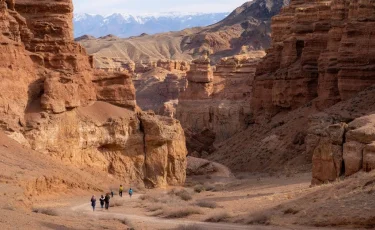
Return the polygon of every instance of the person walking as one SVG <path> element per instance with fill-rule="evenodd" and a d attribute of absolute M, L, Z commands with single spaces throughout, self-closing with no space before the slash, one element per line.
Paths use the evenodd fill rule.
<path fill-rule="evenodd" d="M 130 197 L 131 198 L 133 194 L 133 191 L 131 187 L 128 192 L 128 193 Z"/>
<path fill-rule="evenodd" d="M 105 199 L 103 195 L 101 195 L 100 200 L 101 209 L 105 208 L 104 207 Z"/>
<path fill-rule="evenodd" d="M 91 199 L 91 205 L 93 209 L 93 211 L 95 211 L 96 203 L 96 199 L 94 195 L 93 195 Z"/>
<path fill-rule="evenodd" d="M 111 198 L 109 193 L 107 193 L 105 197 L 105 209 L 108 210 L 109 209 L 109 205 L 110 201 Z"/>
<path fill-rule="evenodd" d="M 113 198 L 114 197 L 114 193 L 112 189 L 111 190 L 111 197 Z"/>
<path fill-rule="evenodd" d="M 123 193 L 123 187 L 124 186 L 120 185 L 119 192 L 119 196 L 122 197 Z"/>

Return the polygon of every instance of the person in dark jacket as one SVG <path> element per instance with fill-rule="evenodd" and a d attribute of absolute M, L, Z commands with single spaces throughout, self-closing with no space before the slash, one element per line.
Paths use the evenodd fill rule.
<path fill-rule="evenodd" d="M 95 211 L 96 203 L 96 199 L 94 195 L 93 195 L 91 199 L 91 205 L 93 209 L 93 211 Z"/>
<path fill-rule="evenodd" d="M 107 193 L 105 197 L 105 209 L 108 210 L 109 209 L 109 205 L 110 201 L 111 198 L 109 193 Z"/>
<path fill-rule="evenodd" d="M 101 195 L 100 199 L 100 203 L 102 210 L 104 208 L 105 200 L 104 196 L 102 195 Z"/>

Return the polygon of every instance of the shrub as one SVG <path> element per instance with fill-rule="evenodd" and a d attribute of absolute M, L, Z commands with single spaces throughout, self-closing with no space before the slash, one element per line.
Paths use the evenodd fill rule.
<path fill-rule="evenodd" d="M 33 211 L 35 213 L 40 213 L 46 215 L 53 216 L 57 216 L 59 215 L 56 210 L 54 210 L 50 208 L 33 208 L 32 212 Z"/>
<path fill-rule="evenodd" d="M 116 200 L 111 202 L 110 203 L 110 207 L 119 207 L 124 206 L 125 202 L 125 201 Z"/>
<path fill-rule="evenodd" d="M 167 194 L 172 195 L 174 195 L 181 198 L 182 200 L 187 201 L 192 200 L 192 197 L 188 191 L 183 189 L 178 191 L 174 189 L 172 190 Z"/>
<path fill-rule="evenodd" d="M 208 201 L 200 201 L 195 204 L 201 207 L 215 209 L 213 208 L 217 208 L 217 204 L 216 202 Z"/>
<path fill-rule="evenodd" d="M 300 211 L 292 208 L 287 208 L 289 209 L 284 210 L 284 214 L 293 214 L 294 215 L 298 213 Z"/>
<path fill-rule="evenodd" d="M 147 207 L 147 208 L 150 212 L 154 212 L 158 210 L 160 210 L 164 207 L 162 205 L 152 204 L 152 205 Z"/>
<path fill-rule="evenodd" d="M 203 185 L 199 184 L 200 185 L 196 185 L 194 188 L 194 190 L 196 193 L 200 193 L 204 191 L 205 191 L 205 187 Z"/>
<path fill-rule="evenodd" d="M 204 228 L 198 225 L 194 224 L 190 225 L 182 225 L 178 226 L 175 230 L 204 230 Z"/>
<path fill-rule="evenodd" d="M 127 229 L 130 230 L 134 230 L 133 224 L 132 223 L 129 219 L 125 218 L 121 220 L 120 221 L 120 222 L 128 227 Z"/>
<path fill-rule="evenodd" d="M 215 190 L 215 186 L 211 184 L 208 184 L 204 185 L 204 190 L 207 191 L 211 191 Z"/>
<path fill-rule="evenodd" d="M 149 195 L 142 195 L 138 198 L 143 201 L 150 201 L 155 202 L 156 200 L 156 198 Z"/>
<path fill-rule="evenodd" d="M 184 190 L 182 190 L 178 192 L 175 194 L 183 200 L 186 201 L 192 200 L 192 196 L 190 195 L 188 191 Z"/>
<path fill-rule="evenodd" d="M 150 215 L 153 216 L 162 216 L 164 214 L 164 210 L 162 209 L 160 209 L 155 211 Z"/>
<path fill-rule="evenodd" d="M 216 222 L 216 223 L 220 222 L 224 222 L 231 217 L 230 216 L 228 213 L 224 212 L 220 213 L 218 213 L 213 215 L 205 220 L 207 222 Z"/>
<path fill-rule="evenodd" d="M 215 192 L 217 192 L 225 190 L 225 185 L 221 184 L 217 184 L 219 185 L 216 185 L 212 191 Z"/>
<path fill-rule="evenodd" d="M 259 215 L 254 215 L 249 218 L 246 223 L 246 224 L 257 225 L 269 225 L 270 223 L 270 221 L 269 216 L 268 216 L 264 214 L 257 214 Z"/>
<path fill-rule="evenodd" d="M 195 214 L 201 214 L 201 211 L 199 209 L 191 207 L 182 207 L 184 208 L 180 208 L 172 210 L 167 212 L 166 218 L 181 218 L 189 216 Z"/>

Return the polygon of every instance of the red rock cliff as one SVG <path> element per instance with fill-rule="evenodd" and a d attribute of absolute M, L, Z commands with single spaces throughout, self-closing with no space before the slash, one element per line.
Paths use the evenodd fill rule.
<path fill-rule="evenodd" d="M 265 56 L 257 67 L 250 100 L 251 114 L 254 118 L 248 128 L 224 142 L 217 145 L 217 150 L 209 158 L 227 165 L 235 170 L 262 171 L 284 170 L 288 173 L 292 170 L 310 170 L 313 165 L 313 183 L 322 183 L 335 180 L 342 175 L 348 176 L 363 169 L 367 171 L 374 168 L 373 153 L 373 118 L 371 114 L 375 113 L 374 89 L 375 79 L 374 39 L 375 7 L 374 2 L 369 0 L 291 0 L 289 6 L 284 8 L 281 13 L 272 19 L 272 43 Z"/>
<path fill-rule="evenodd" d="M 71 0 L 43 0 L 39 1 L 27 0 L 9 1 L 0 0 L 0 58 L 0 76 L 2 80 L 0 98 L 1 127 L 11 137 L 26 146 L 45 154 L 51 155 L 63 161 L 81 168 L 89 168 L 112 174 L 128 183 L 143 183 L 150 187 L 164 186 L 168 184 L 181 184 L 185 181 L 186 150 L 184 133 L 178 121 L 136 111 L 135 90 L 130 77 L 125 73 L 114 73 L 94 72 L 92 68 L 92 60 L 81 46 L 73 42 L 72 17 L 73 8 Z"/>
<path fill-rule="evenodd" d="M 374 54 L 372 34 L 374 26 L 374 6 L 371 0 L 364 1 L 334 0 L 330 1 L 322 0 L 312 2 L 310 1 L 296 0 L 290 2 L 289 6 L 283 9 L 281 13 L 272 19 L 272 47 L 267 51 L 267 55 L 258 67 L 254 85 L 254 91 L 251 105 L 255 114 L 259 116 L 269 118 L 281 111 L 296 109 L 315 99 L 316 105 L 319 109 L 324 109 L 340 101 L 348 99 L 367 87 L 375 83 Z"/>

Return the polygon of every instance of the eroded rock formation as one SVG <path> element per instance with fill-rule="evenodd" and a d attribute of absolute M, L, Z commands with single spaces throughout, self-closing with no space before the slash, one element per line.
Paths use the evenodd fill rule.
<path fill-rule="evenodd" d="M 251 125 L 244 131 L 237 134 L 225 142 L 216 145 L 217 149 L 208 159 L 225 164 L 236 170 L 261 171 L 285 170 L 288 174 L 291 170 L 310 170 L 311 158 L 313 166 L 313 183 L 320 183 L 334 180 L 342 175 L 348 176 L 361 169 L 368 170 L 372 168 L 372 163 L 360 163 L 366 154 L 366 162 L 372 158 L 370 153 L 371 143 L 350 139 L 352 121 L 360 117 L 373 114 L 375 110 L 374 94 L 375 74 L 373 54 L 375 45 L 372 38 L 375 8 L 372 1 L 326 0 L 313 1 L 301 0 L 293 1 L 272 19 L 272 41 L 266 55 L 257 67 L 250 100 Z"/>
<path fill-rule="evenodd" d="M 327 126 L 326 128 L 320 129 L 315 124 L 315 128 L 311 130 L 310 138 L 317 140 L 313 151 L 313 184 L 318 184 L 335 181 L 337 179 L 341 176 L 350 176 L 362 170 L 368 172 L 375 169 L 375 154 L 374 150 L 375 138 L 375 116 L 372 114 L 358 118 L 348 124 L 340 123 Z M 319 120 L 314 119 L 315 122 L 319 121 L 323 117 L 319 117 Z"/>
<path fill-rule="evenodd" d="M 318 109 L 324 109 L 342 100 L 347 100 L 362 90 L 375 83 L 373 52 L 373 41 L 371 37 L 374 20 L 374 7 L 372 1 L 351 1 L 334 0 L 330 1 L 316 1 L 312 3 L 308 1 L 291 1 L 290 5 L 284 8 L 281 13 L 272 19 L 272 47 L 267 51 L 267 55 L 257 69 L 252 105 L 255 114 L 267 118 L 271 117 L 281 111 L 292 110 L 302 106 L 314 99 Z"/>
<path fill-rule="evenodd" d="M 145 113 L 139 110 L 135 102 L 135 90 L 129 74 L 114 72 L 94 72 L 93 67 L 93 59 L 89 57 L 81 46 L 73 41 L 72 20 L 73 7 L 71 0 L 36 1 L 28 0 L 17 0 L 13 10 L 12 1 L 0 0 L 0 26 L 1 30 L 0 41 L 1 58 L 0 67 L 0 76 L 2 80 L 0 98 L 1 127 L 9 136 L 28 147 L 84 169 L 87 167 L 112 174 L 128 183 L 145 183 L 149 188 L 183 183 L 185 179 L 186 157 L 186 149 L 184 133 L 178 121 Z"/>
<path fill-rule="evenodd" d="M 109 72 L 119 72 L 126 71 L 130 73 L 140 74 L 148 72 L 157 67 L 162 68 L 169 71 L 183 71 L 185 72 L 189 70 L 189 62 L 185 61 L 171 60 L 145 61 L 142 60 L 138 61 L 130 61 L 126 59 L 119 58 L 113 57 L 112 58 L 106 57 L 97 57 L 93 56 L 93 64 L 95 68 Z"/>
<path fill-rule="evenodd" d="M 156 67 L 145 73 L 140 73 L 133 77 L 133 81 L 136 89 L 136 96 L 137 104 L 144 110 L 152 110 L 157 114 L 166 116 L 171 117 L 175 117 L 176 113 L 176 107 L 178 103 L 178 100 L 180 93 L 184 92 L 187 86 L 186 73 L 182 71 L 169 71 L 163 68 Z"/>
<path fill-rule="evenodd" d="M 189 72 L 187 73 L 188 87 L 185 92 L 181 94 L 177 110 L 177 117 L 190 137 L 187 144 L 190 153 L 196 151 L 201 154 L 204 151 L 212 152 L 215 149 L 209 146 L 202 147 L 208 143 L 206 140 L 212 139 L 212 133 L 214 138 L 211 143 L 224 141 L 237 133 L 246 129 L 251 120 L 249 97 L 250 97 L 256 66 L 260 58 L 265 54 L 262 52 L 254 52 L 249 56 L 239 56 L 222 59 L 220 63 L 216 66 L 216 71 L 213 71 L 209 59 L 203 57 L 194 61 Z"/>

